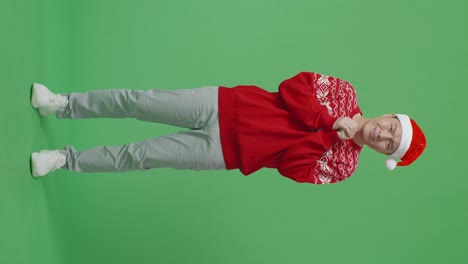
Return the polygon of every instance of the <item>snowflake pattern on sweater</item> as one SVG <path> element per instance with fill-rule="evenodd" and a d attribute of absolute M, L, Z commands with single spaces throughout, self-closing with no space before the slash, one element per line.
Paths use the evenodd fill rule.
<path fill-rule="evenodd" d="M 355 170 L 357 166 L 361 147 L 356 146 L 351 139 L 346 141 L 340 141 L 336 143 L 318 159 L 315 169 L 315 184 L 327 184 L 341 181 L 349 177 Z M 327 108 L 331 117 L 338 118 L 344 116 L 350 116 L 358 107 L 357 96 L 353 87 L 346 81 L 340 79 L 319 74 L 314 74 L 314 82 L 316 86 L 316 96 L 319 103 Z"/>

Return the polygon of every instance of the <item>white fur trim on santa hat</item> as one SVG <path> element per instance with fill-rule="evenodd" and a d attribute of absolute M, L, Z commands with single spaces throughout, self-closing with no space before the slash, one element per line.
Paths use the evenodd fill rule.
<path fill-rule="evenodd" d="M 400 122 L 402 129 L 401 140 L 398 149 L 390 156 L 395 157 L 401 159 L 406 153 L 410 146 L 412 140 L 413 132 L 412 126 L 410 120 L 410 119 L 407 115 L 401 114 L 396 114 L 396 115 Z"/>

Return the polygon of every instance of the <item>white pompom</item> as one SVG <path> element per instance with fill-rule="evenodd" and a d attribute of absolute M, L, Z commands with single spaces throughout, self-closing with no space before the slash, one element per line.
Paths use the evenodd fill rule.
<path fill-rule="evenodd" d="M 396 161 L 393 159 L 387 159 L 386 161 L 386 165 L 389 170 L 393 170 L 397 165 L 397 161 Z"/>

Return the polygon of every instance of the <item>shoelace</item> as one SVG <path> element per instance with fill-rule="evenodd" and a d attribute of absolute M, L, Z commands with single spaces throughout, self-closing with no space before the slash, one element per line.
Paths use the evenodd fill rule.
<path fill-rule="evenodd" d="M 59 107 L 66 107 L 68 103 L 68 99 L 64 96 L 59 94 L 53 94 L 49 96 L 49 102 L 50 102 L 57 105 Z"/>
<path fill-rule="evenodd" d="M 58 169 L 64 166 L 66 162 L 66 159 L 64 155 L 60 155 L 62 154 L 58 151 L 57 150 L 54 154 L 54 157 L 55 161 L 52 165 L 52 168 L 50 169 Z"/>

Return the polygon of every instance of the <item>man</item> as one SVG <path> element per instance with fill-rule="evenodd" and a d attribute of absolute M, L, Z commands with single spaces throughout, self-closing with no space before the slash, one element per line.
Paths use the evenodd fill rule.
<path fill-rule="evenodd" d="M 401 166 L 408 165 L 418 158 L 425 148 L 426 142 L 424 135 L 418 125 L 406 115 L 398 114 L 386 115 L 372 119 L 364 118 L 359 107 L 355 90 L 348 82 L 337 78 L 310 72 L 303 72 L 281 83 L 278 92 L 269 92 L 255 86 L 217 87 L 204 87 L 196 89 L 170 91 L 153 89 L 145 91 L 127 90 L 100 90 L 83 93 L 53 94 L 42 84 L 33 84 L 31 103 L 43 115 L 55 114 L 59 118 L 123 118 L 132 117 L 140 120 L 167 124 L 191 129 L 177 133 L 121 146 L 103 146 L 83 151 L 76 151 L 72 145 L 60 150 L 45 150 L 31 155 L 32 176 L 43 176 L 57 169 L 64 169 L 86 172 L 112 172 L 161 168 L 204 170 L 217 169 L 238 169 L 246 176 L 262 168 L 275 168 L 284 176 L 296 181 L 319 184 L 340 182 L 354 174 L 362 147 L 366 145 L 379 152 L 402 160 L 398 163 L 393 159 L 387 160 L 387 167 L 392 170 L 397 165 Z"/>

